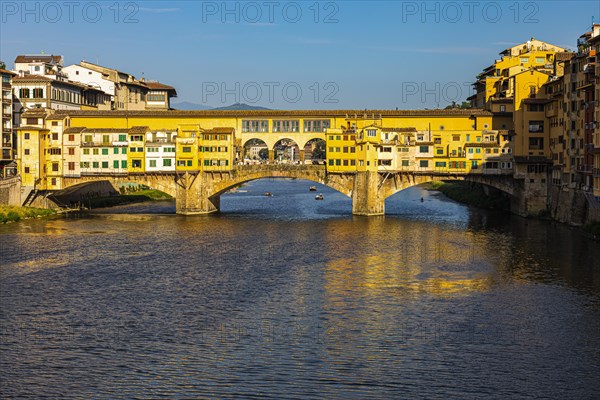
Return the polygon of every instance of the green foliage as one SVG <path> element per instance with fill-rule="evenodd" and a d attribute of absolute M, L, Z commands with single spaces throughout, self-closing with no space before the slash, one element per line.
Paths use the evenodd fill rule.
<path fill-rule="evenodd" d="M 56 210 L 34 208 L 30 207 L 7 206 L 3 205 L 0 208 L 0 223 L 16 222 L 22 219 L 36 218 L 39 217 L 56 214 Z"/>

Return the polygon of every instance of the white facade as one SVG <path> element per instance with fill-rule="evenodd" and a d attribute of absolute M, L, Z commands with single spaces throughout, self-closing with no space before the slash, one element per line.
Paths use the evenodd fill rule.
<path fill-rule="evenodd" d="M 63 72 L 67 75 L 69 80 L 85 84 L 100 90 L 111 96 L 115 96 L 115 84 L 109 80 L 105 79 L 103 74 L 94 70 L 74 64 L 63 68 Z"/>
<path fill-rule="evenodd" d="M 168 172 L 175 171 L 175 140 L 176 132 L 164 131 L 146 132 L 146 144 L 145 161 L 146 171 L 153 172 Z"/>

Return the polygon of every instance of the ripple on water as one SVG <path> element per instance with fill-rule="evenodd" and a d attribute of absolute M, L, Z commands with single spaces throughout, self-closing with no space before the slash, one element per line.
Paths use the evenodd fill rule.
<path fill-rule="evenodd" d="M 571 230 L 532 221 L 484 213 L 442 199 L 416 187 L 387 201 L 386 208 L 395 215 L 378 218 L 352 218 L 349 198 L 322 186 L 325 200 L 317 203 L 304 182 L 263 180 L 252 183 L 237 194 L 223 196 L 221 215 L 195 218 L 164 214 L 174 204 L 140 205 L 100 211 L 89 217 L 26 222 L 0 227 L 0 391 L 5 398 L 427 398 L 594 398 L 600 389 L 597 378 L 600 361 L 600 278 L 593 262 L 600 256 L 600 248 Z M 273 191 L 273 199 L 255 194 Z"/>

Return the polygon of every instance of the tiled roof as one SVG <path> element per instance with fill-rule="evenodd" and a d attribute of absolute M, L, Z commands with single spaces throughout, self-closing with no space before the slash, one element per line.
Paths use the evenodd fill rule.
<path fill-rule="evenodd" d="M 175 91 L 175 88 L 171 86 L 163 84 L 158 82 L 152 81 L 146 81 L 144 82 L 143 82 L 149 89 L 154 90 L 158 90 Z"/>
<path fill-rule="evenodd" d="M 150 110 L 128 111 L 113 111 L 81 110 L 65 111 L 69 116 L 96 117 L 110 116 L 117 117 L 162 117 L 171 118 L 176 117 L 203 118 L 226 117 L 233 118 L 246 117 L 250 118 L 295 116 L 296 117 L 317 118 L 348 117 L 349 119 L 362 118 L 366 115 L 368 119 L 381 116 L 429 116 L 433 117 L 438 116 L 460 117 L 469 116 L 492 116 L 491 112 L 481 109 L 452 109 L 448 110 L 438 109 L 433 110 L 189 110 Z"/>
<path fill-rule="evenodd" d="M 5 74 L 9 74 L 14 76 L 17 75 L 16 73 L 5 69 L 1 69 L 0 67 L 0 73 Z"/>
<path fill-rule="evenodd" d="M 135 126 L 131 128 L 130 128 L 128 132 L 130 134 L 144 134 L 148 132 L 149 131 L 149 127 L 147 126 Z"/>
<path fill-rule="evenodd" d="M 53 79 L 40 75 L 25 75 L 23 76 L 17 76 L 12 79 L 13 83 L 22 82 L 26 82 L 39 81 L 46 82 L 53 81 Z"/>
<path fill-rule="evenodd" d="M 231 134 L 235 132 L 235 130 L 234 128 L 222 127 L 215 127 L 217 128 L 212 128 L 214 129 L 204 131 L 204 133 L 223 134 Z"/>
<path fill-rule="evenodd" d="M 44 108 L 34 108 L 32 109 L 28 109 L 24 112 L 22 113 L 22 117 L 26 117 L 25 118 L 29 117 L 33 118 L 37 117 L 39 118 L 46 117 L 48 111 Z"/>
<path fill-rule="evenodd" d="M 384 127 L 379 129 L 383 132 L 415 132 L 417 131 L 416 128 L 412 127 L 394 128 L 386 127 Z"/>
<path fill-rule="evenodd" d="M 80 133 L 86 129 L 85 127 L 69 127 L 63 131 L 63 134 L 73 134 Z"/>
<path fill-rule="evenodd" d="M 15 60 L 15 63 L 29 63 L 31 62 L 60 63 L 63 57 L 59 55 L 18 55 Z"/>
<path fill-rule="evenodd" d="M 66 118 L 67 116 L 68 115 L 64 114 L 55 113 L 50 115 L 45 119 L 48 120 L 62 120 Z"/>
<path fill-rule="evenodd" d="M 34 126 L 24 125 L 25 126 L 20 126 L 14 129 L 21 130 L 48 130 L 47 128 L 43 127 Z"/>
<path fill-rule="evenodd" d="M 121 128 L 123 129 L 115 128 L 93 128 L 89 129 L 87 128 L 83 128 L 85 129 L 85 133 L 125 133 L 129 131 L 127 128 Z"/>
<path fill-rule="evenodd" d="M 557 52 L 559 53 L 555 53 L 555 60 L 559 61 L 563 61 L 570 60 L 575 54 L 576 53 L 568 52 Z"/>

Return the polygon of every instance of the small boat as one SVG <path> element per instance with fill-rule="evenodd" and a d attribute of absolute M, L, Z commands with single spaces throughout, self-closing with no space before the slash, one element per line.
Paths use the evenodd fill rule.
<path fill-rule="evenodd" d="M 309 189 L 309 191 L 316 191 L 317 190 L 316 186 L 311 186 Z"/>
<path fill-rule="evenodd" d="M 273 196 L 271 192 L 265 192 L 265 194 L 263 194 L 267 197 L 269 197 Z"/>
<path fill-rule="evenodd" d="M 318 194 L 320 195 L 315 196 L 315 200 L 324 200 L 324 198 L 323 194 Z"/>

